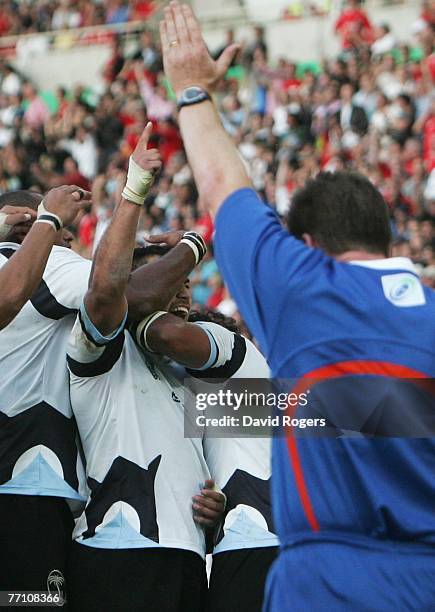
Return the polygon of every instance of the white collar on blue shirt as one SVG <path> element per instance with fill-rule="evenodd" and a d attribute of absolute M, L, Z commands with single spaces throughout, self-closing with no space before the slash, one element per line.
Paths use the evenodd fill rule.
<path fill-rule="evenodd" d="M 408 271 L 418 275 L 418 272 L 412 261 L 406 257 L 391 257 L 391 258 L 368 260 L 355 260 L 347 262 L 352 265 L 356 265 L 368 268 L 380 270 L 399 270 Z"/>

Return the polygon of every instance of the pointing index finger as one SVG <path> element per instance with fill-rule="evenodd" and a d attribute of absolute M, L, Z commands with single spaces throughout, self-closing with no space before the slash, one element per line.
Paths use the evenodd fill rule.
<path fill-rule="evenodd" d="M 153 126 L 152 122 L 149 121 L 146 125 L 144 129 L 138 142 L 138 146 L 142 147 L 146 149 L 152 132 Z"/>

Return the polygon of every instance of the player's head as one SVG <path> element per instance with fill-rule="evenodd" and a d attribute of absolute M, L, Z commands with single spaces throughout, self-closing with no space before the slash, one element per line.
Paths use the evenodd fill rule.
<path fill-rule="evenodd" d="M 168 312 L 186 321 L 189 316 L 190 310 L 192 303 L 190 284 L 189 278 L 187 279 L 179 290 L 167 308 Z M 134 250 L 133 259 L 132 270 L 157 260 L 170 251 L 170 247 L 159 245 L 151 245 L 146 247 L 139 247 Z"/>
<path fill-rule="evenodd" d="M 25 207 L 30 208 L 36 211 L 43 198 L 41 194 L 35 191 L 21 190 L 8 192 L 0 195 L 0 211 L 4 206 Z M 7 237 L 7 241 L 15 242 L 21 244 L 28 232 L 31 223 L 23 223 L 13 227 L 10 233 Z M 64 228 L 58 232 L 55 245 L 71 248 L 71 243 L 74 237 L 68 229 Z"/>
<path fill-rule="evenodd" d="M 320 173 L 316 178 L 308 181 L 306 185 L 295 193 L 286 221 L 290 233 L 310 246 L 317 246 L 332 256 L 338 256 L 347 252 L 356 251 L 385 258 L 389 255 L 392 237 L 387 206 L 381 194 L 366 177 L 361 174 L 341 171 L 333 173 L 329 172 Z"/>

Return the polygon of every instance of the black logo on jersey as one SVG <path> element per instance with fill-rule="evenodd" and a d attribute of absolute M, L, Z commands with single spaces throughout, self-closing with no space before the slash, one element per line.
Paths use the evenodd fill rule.
<path fill-rule="evenodd" d="M 155 380 L 160 380 L 160 377 L 157 372 L 154 364 L 151 360 L 146 357 L 145 356 L 145 361 L 148 368 L 150 372 Z"/>
<path fill-rule="evenodd" d="M 264 480 L 256 477 L 243 470 L 237 469 L 232 475 L 222 491 L 227 496 L 227 503 L 225 511 L 225 516 L 240 503 L 254 508 L 260 512 L 266 521 L 269 531 L 274 533 L 272 517 L 270 494 L 270 479 Z M 222 529 L 217 541 L 222 540 L 223 535 Z"/>
<path fill-rule="evenodd" d="M 61 462 L 65 481 L 74 489 L 78 489 L 78 482 L 76 470 L 77 456 L 77 449 L 75 439 L 76 433 L 75 420 L 66 417 L 46 402 L 42 402 L 12 417 L 0 412 L 0 455 L 1 459 L 0 474 L 0 485 L 11 479 L 14 466 L 23 453 L 36 446 L 43 445 L 52 451 Z"/>
<path fill-rule="evenodd" d="M 175 393 L 176 392 L 172 391 L 172 400 L 178 403 L 181 403 L 181 401 Z"/>
<path fill-rule="evenodd" d="M 102 483 L 88 477 L 88 484 L 91 490 L 90 501 L 85 510 L 88 527 L 87 531 L 82 535 L 84 539 L 94 536 L 97 528 L 102 522 L 106 513 L 115 502 L 122 501 L 127 503 L 135 509 L 140 521 L 140 532 L 143 536 L 158 542 L 159 534 L 156 513 L 156 508 L 154 484 L 157 471 L 161 458 L 159 454 L 149 465 L 147 469 L 143 468 L 121 456 L 116 458 Z"/>

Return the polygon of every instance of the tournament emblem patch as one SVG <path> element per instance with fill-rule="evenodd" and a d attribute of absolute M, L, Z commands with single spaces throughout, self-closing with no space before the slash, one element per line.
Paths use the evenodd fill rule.
<path fill-rule="evenodd" d="M 382 285 L 385 297 L 393 304 L 398 307 L 408 307 L 424 305 L 426 301 L 422 285 L 418 279 L 413 274 L 407 273 L 398 273 L 394 274 L 381 276 Z"/>

